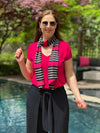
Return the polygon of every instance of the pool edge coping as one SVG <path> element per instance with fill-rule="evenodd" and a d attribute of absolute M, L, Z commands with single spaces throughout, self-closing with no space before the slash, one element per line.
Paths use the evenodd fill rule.
<path fill-rule="evenodd" d="M 86 95 L 85 94 L 81 94 L 82 97 L 85 101 L 90 102 L 96 103 L 100 104 L 100 98 Z M 67 94 L 72 96 L 73 98 L 74 96 L 72 92 L 66 84 L 64 86 Z"/>
<path fill-rule="evenodd" d="M 24 79 L 20 80 L 22 79 L 17 79 L 13 78 L 5 77 L 0 76 L 0 79 L 3 80 L 11 81 L 19 83 L 31 85 L 31 81 L 23 80 Z M 100 98 L 95 97 L 86 95 L 85 94 L 81 94 L 82 97 L 85 101 L 90 102 L 96 103 L 100 103 Z M 71 90 L 69 90 L 69 86 L 68 88 L 67 84 L 64 85 L 65 90 L 68 95 L 72 95 L 73 98 L 74 96 Z M 90 86 L 86 88 L 87 89 L 91 88 L 90 87 Z M 82 86 L 81 88 L 83 88 Z M 79 88 L 80 88 L 80 87 L 79 86 Z M 85 88 L 84 87 L 84 89 L 85 89 Z M 93 88 L 92 87 L 92 89 L 93 89 Z"/>

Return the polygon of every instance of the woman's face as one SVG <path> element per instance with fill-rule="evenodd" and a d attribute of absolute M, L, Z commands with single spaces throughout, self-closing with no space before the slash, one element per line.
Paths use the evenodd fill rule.
<path fill-rule="evenodd" d="M 55 19 L 52 14 L 48 14 L 50 15 L 45 15 L 42 19 L 40 23 L 40 27 L 42 32 L 43 38 L 43 40 L 48 40 L 49 39 L 54 35 L 56 27 L 57 27 L 57 24 Z"/>

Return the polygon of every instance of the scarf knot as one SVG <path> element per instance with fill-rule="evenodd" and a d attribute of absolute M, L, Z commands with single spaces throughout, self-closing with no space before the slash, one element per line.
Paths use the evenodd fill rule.
<path fill-rule="evenodd" d="M 42 47 L 47 47 L 54 43 L 54 47 L 55 45 L 55 41 L 57 40 L 55 36 L 54 35 L 51 39 L 43 41 L 43 37 L 41 36 L 38 42 L 38 47 L 44 46 Z"/>

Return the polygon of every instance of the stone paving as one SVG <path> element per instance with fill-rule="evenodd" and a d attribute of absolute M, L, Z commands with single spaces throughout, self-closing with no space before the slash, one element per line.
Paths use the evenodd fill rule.
<path fill-rule="evenodd" d="M 98 89 L 99 91 L 100 87 L 100 82 L 98 81 L 90 81 L 86 80 L 88 81 L 84 80 L 82 81 L 78 81 L 78 85 L 79 89 L 85 89 L 83 90 L 88 89 L 90 89 L 91 92 L 91 89 Z M 25 80 L 22 76 L 16 75 L 14 76 L 0 76 L 0 79 L 4 79 L 5 80 L 18 82 L 26 84 L 31 84 L 31 81 L 29 81 Z M 100 105 L 100 98 L 92 96 L 85 95 L 81 94 L 82 98 L 87 102 L 99 103 Z M 68 87 L 67 84 L 64 85 L 67 95 L 68 93 L 69 99 L 70 97 L 74 99 L 74 96 L 72 92 Z"/>
<path fill-rule="evenodd" d="M 91 96 L 83 94 L 81 94 L 82 98 L 87 102 L 91 102 L 100 104 L 100 98 L 99 98 L 95 96 Z M 89 85 L 84 84 L 86 85 L 84 85 L 80 84 L 82 85 L 78 85 L 79 87 L 79 89 L 84 89 L 85 92 L 85 89 L 88 89 L 91 91 L 91 89 L 96 89 L 96 86 L 98 90 L 98 85 L 100 87 L 100 85 L 97 84 L 97 87 L 95 83 L 94 88 L 93 87 L 92 83 Z M 74 96 L 72 92 L 68 87 L 66 83 L 65 86 L 64 86 L 66 91 L 69 96 L 69 98 L 71 98 L 72 100 L 72 97 L 74 101 Z M 82 81 L 80 82 L 82 83 Z M 85 87 L 86 87 L 87 88 L 85 88 Z M 100 89 L 100 88 L 99 88 L 99 89 Z"/>

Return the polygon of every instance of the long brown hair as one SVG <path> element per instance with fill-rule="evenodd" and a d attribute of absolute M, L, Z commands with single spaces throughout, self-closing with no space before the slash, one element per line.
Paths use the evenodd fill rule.
<path fill-rule="evenodd" d="M 47 15 L 52 14 L 55 19 L 57 23 L 57 25 L 54 35 L 55 35 L 57 39 L 62 40 L 63 40 L 59 32 L 59 23 L 57 17 L 54 12 L 55 11 L 50 10 L 46 10 L 42 12 L 39 17 L 36 25 L 35 31 L 34 42 L 37 42 L 42 34 L 41 30 L 40 32 L 40 28 L 39 24 L 44 16 Z"/>

